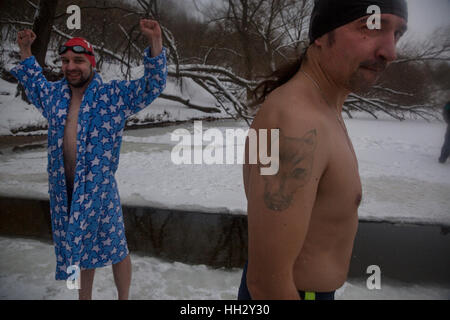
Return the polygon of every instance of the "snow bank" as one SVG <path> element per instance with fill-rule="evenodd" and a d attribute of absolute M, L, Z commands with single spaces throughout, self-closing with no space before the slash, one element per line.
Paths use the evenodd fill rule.
<path fill-rule="evenodd" d="M 133 273 L 130 291 L 130 299 L 135 300 L 148 299 L 187 300 L 193 299 L 204 300 L 215 299 L 219 300 L 228 299 L 232 300 L 236 299 L 242 273 L 242 269 L 237 268 L 229 270 L 211 268 L 204 265 L 191 265 L 175 262 L 169 262 L 159 259 L 131 254 Z M 48 300 L 74 300 L 78 298 L 77 290 L 68 290 L 65 281 L 54 281 L 55 260 L 53 246 L 39 241 L 24 239 L 11 239 L 0 237 L 0 299 L 5 300 L 15 299 Z M 442 300 L 450 298 L 450 289 L 433 285 L 404 283 L 388 279 L 382 277 L 381 290 L 367 290 L 365 279 L 349 279 L 336 293 L 336 300 L 390 300 L 403 299 L 410 300 L 427 299 L 437 299 Z M 93 291 L 93 299 L 117 299 L 117 295 L 111 267 L 96 269 Z"/>

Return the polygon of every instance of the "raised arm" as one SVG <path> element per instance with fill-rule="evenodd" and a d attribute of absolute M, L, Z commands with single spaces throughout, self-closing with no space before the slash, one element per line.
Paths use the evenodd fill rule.
<path fill-rule="evenodd" d="M 23 30 L 18 32 L 17 41 L 19 48 L 20 48 L 21 60 L 24 60 L 32 55 L 31 50 L 32 43 L 36 40 L 36 35 L 32 30 L 28 29 L 27 30 Z"/>
<path fill-rule="evenodd" d="M 140 22 L 140 29 L 143 34 L 147 39 L 148 43 L 152 49 L 151 57 L 155 57 L 161 54 L 163 48 L 162 45 L 162 36 L 161 29 L 157 21 L 145 19 L 141 19 Z"/>
<path fill-rule="evenodd" d="M 13 76 L 23 85 L 26 94 L 31 103 L 36 106 L 46 119 L 48 119 L 49 109 L 46 101 L 51 93 L 52 87 L 43 74 L 42 69 L 31 52 L 31 46 L 36 38 L 36 36 L 32 30 L 29 29 L 18 32 L 17 41 L 20 51 L 21 59 L 22 59 L 21 63 L 10 71 Z"/>
<path fill-rule="evenodd" d="M 162 46 L 162 41 L 161 30 L 158 23 L 153 20 L 146 20 L 144 19 L 140 21 L 141 31 L 146 37 L 150 47 L 145 50 L 144 59 L 144 75 L 139 79 L 131 81 L 113 81 L 112 84 L 114 92 L 118 93 L 118 98 L 117 105 L 119 111 L 123 111 L 124 119 L 128 118 L 129 116 L 138 112 L 147 106 L 160 95 L 165 88 L 166 84 L 167 72 L 166 51 Z"/>
<path fill-rule="evenodd" d="M 248 202 L 248 229 L 249 234 L 247 283 L 252 299 L 278 299 L 287 300 L 300 298 L 294 281 L 293 270 L 295 262 L 301 251 L 308 229 L 320 178 L 326 165 L 326 155 L 320 127 L 313 122 L 306 119 L 302 121 L 295 121 L 295 128 L 283 125 L 279 135 L 279 169 L 277 174 L 265 176 L 261 175 L 261 165 L 251 165 L 248 177 L 246 181 Z M 279 123 L 274 124 L 270 122 L 258 127 L 267 129 L 276 128 Z"/>

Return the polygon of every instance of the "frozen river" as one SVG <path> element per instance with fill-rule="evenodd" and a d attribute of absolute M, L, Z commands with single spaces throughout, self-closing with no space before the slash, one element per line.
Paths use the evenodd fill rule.
<path fill-rule="evenodd" d="M 346 123 L 357 154 L 363 189 L 363 197 L 359 213 L 360 219 L 366 221 L 387 221 L 450 226 L 450 163 L 442 164 L 437 162 L 446 127 L 442 122 L 434 121 L 409 120 L 401 122 L 394 120 L 346 119 Z M 242 179 L 242 166 L 238 164 L 175 164 L 171 156 L 173 149 L 180 141 L 171 141 L 171 135 L 178 129 L 186 129 L 191 135 L 194 143 L 194 124 L 187 123 L 175 126 L 130 130 L 124 134 L 119 168 L 116 175 L 123 204 L 176 209 L 186 209 L 207 212 L 246 214 L 246 202 Z M 0 195 L 47 199 L 46 144 L 37 142 L 25 147 L 9 147 L 0 150 Z M 228 129 L 247 129 L 244 122 L 223 121 L 203 122 L 199 133 L 204 135 L 208 129 L 215 128 L 224 134 Z M 207 146 L 215 151 L 222 150 L 224 160 L 230 143 L 225 141 L 203 142 L 202 146 L 197 142 L 192 148 L 192 154 Z M 231 145 L 237 154 L 244 141 L 236 141 Z"/>

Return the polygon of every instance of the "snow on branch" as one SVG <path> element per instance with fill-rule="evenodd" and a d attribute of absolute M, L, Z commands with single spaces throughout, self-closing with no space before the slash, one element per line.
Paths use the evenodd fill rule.
<path fill-rule="evenodd" d="M 408 113 L 413 114 L 426 120 L 430 118 L 438 119 L 435 114 L 429 111 L 432 107 L 431 105 L 422 105 L 404 106 L 394 103 L 390 102 L 385 99 L 373 98 L 366 98 L 356 94 L 351 93 L 348 98 L 344 104 L 344 111 L 351 116 L 351 109 L 354 109 L 366 112 L 372 115 L 375 119 L 379 119 L 378 118 L 373 111 L 377 110 L 387 114 L 393 118 L 401 121 L 405 119 L 405 114 Z"/>

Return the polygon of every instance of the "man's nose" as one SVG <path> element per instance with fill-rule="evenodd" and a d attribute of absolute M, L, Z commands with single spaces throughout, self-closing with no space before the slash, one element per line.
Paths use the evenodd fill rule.
<path fill-rule="evenodd" d="M 394 34 L 387 34 L 387 35 L 381 38 L 379 44 L 379 46 L 377 52 L 377 57 L 384 60 L 389 63 L 395 61 L 397 58 L 397 50 L 396 45 L 397 43 Z"/>
<path fill-rule="evenodd" d="M 73 61 L 69 61 L 67 64 L 67 70 L 73 70 L 75 67 L 75 63 Z"/>

